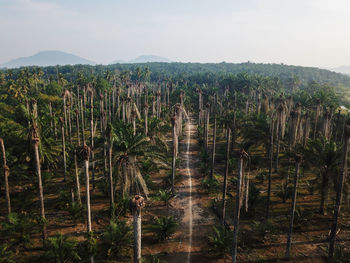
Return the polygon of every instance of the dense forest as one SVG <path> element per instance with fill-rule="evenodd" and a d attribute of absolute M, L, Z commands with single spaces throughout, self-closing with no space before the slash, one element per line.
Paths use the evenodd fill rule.
<path fill-rule="evenodd" d="M 0 262 L 279 262 L 283 260 L 295 262 L 350 262 L 350 181 L 347 175 L 350 120 L 345 106 L 349 105 L 350 77 L 325 70 L 273 64 L 245 64 L 149 63 L 144 64 L 118 64 L 106 66 L 81 66 L 33 67 L 0 71 L 0 137 L 1 155 L 0 234 Z"/>

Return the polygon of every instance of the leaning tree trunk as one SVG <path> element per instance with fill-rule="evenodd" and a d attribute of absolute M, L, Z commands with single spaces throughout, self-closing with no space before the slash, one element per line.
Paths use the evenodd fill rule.
<path fill-rule="evenodd" d="M 223 187 L 222 211 L 222 223 L 223 225 L 225 221 L 226 203 L 226 199 L 227 185 L 227 181 L 229 166 L 230 145 L 230 138 L 231 130 L 228 126 L 227 128 L 226 137 L 226 152 L 225 167 L 224 182 Z"/>
<path fill-rule="evenodd" d="M 346 124 L 344 128 L 344 145 L 342 161 L 342 168 L 337 181 L 337 188 L 335 205 L 334 212 L 333 221 L 330 234 L 329 240 L 329 246 L 328 261 L 329 263 L 333 263 L 333 259 L 335 247 L 335 241 L 337 232 L 338 224 L 338 220 L 340 212 L 341 206 L 344 183 L 347 173 L 348 149 L 350 133 L 350 119 L 348 119 Z"/>
<path fill-rule="evenodd" d="M 141 195 L 137 195 L 133 198 L 132 202 L 133 214 L 133 220 L 134 240 L 134 257 L 133 262 L 136 263 L 141 263 L 141 212 L 141 208 L 144 207 L 144 199 Z"/>
<path fill-rule="evenodd" d="M 290 217 L 289 231 L 287 237 L 287 243 L 286 250 L 285 259 L 288 260 L 290 259 L 290 255 L 292 239 L 293 227 L 295 213 L 296 205 L 297 191 L 299 175 L 299 169 L 301 160 L 301 156 L 300 155 L 296 155 L 295 160 L 296 163 L 295 170 L 294 185 L 292 197 L 292 204 L 291 208 Z"/>
<path fill-rule="evenodd" d="M 9 215 L 11 212 L 11 208 L 10 193 L 8 180 L 9 174 L 9 168 L 7 165 L 6 158 L 6 154 L 5 149 L 4 142 L 2 138 L 0 138 L 1 149 L 3 157 L 4 178 L 5 188 L 5 192 L 7 207 L 7 211 Z"/>
<path fill-rule="evenodd" d="M 240 215 L 241 203 L 241 189 L 243 178 L 243 169 L 244 160 L 247 156 L 247 153 L 243 150 L 241 150 L 238 165 L 238 174 L 236 192 L 235 208 L 234 223 L 233 239 L 232 248 L 232 263 L 236 263 L 237 251 L 237 246 L 238 232 Z"/>
<path fill-rule="evenodd" d="M 39 132 L 37 124 L 37 106 L 36 101 L 33 105 L 33 107 L 34 119 L 32 127 L 32 139 L 35 157 L 36 169 L 37 174 L 38 178 L 38 189 L 40 205 L 40 212 L 43 225 L 43 240 L 45 241 L 47 238 L 47 229 L 45 215 L 44 198 L 42 182 L 41 169 L 40 160 L 39 149 L 39 145 L 40 141 Z"/>

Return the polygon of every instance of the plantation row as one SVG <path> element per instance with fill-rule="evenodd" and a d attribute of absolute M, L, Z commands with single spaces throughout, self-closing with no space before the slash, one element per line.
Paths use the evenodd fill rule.
<path fill-rule="evenodd" d="M 208 204 L 208 212 L 216 217 L 216 227 L 208 226 L 211 233 L 202 251 L 211 250 L 205 261 L 217 262 L 228 256 L 233 261 L 249 261 L 250 252 L 262 245 L 262 239 L 268 248 L 273 244 L 283 245 L 283 252 L 279 251 L 272 259 L 298 260 L 299 253 L 293 254 L 293 241 L 312 226 L 319 226 L 328 233 L 321 242 L 329 245 L 319 259 L 331 262 L 347 262 L 349 229 L 346 223 L 349 217 L 348 141 L 350 134 L 350 124 L 347 111 L 341 108 L 334 88 L 316 83 L 302 83 L 295 77 L 289 80 L 290 85 L 284 85 L 276 78 L 240 73 L 235 75 L 217 74 L 213 83 L 195 75 L 173 75 L 157 73 L 157 79 L 148 68 L 138 67 L 132 71 L 124 70 L 76 73 L 74 66 L 72 71 L 61 73 L 57 67 L 56 75 L 44 73 L 48 69 L 33 68 L 0 73 L 0 140 L 3 159 L 1 168 L 5 175 L 1 185 L 4 190 L 0 201 L 2 205 L 1 246 L 0 262 L 30 262 L 34 260 L 45 262 L 115 262 L 131 261 L 160 262 L 168 258 L 161 253 L 153 252 L 153 243 L 175 246 L 168 241 L 173 238 L 175 242 L 183 233 L 175 202 L 178 188 L 184 178 L 181 172 L 181 141 L 186 136 L 183 125 L 194 119 L 197 126 L 201 180 L 200 201 Z M 301 199 L 312 206 L 299 204 Z M 258 258 L 265 254 L 257 250 Z M 316 235 L 321 235 L 320 230 L 315 230 Z"/>

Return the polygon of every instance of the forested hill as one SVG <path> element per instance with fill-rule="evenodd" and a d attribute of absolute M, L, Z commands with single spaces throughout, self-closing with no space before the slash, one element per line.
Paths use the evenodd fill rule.
<path fill-rule="evenodd" d="M 161 79 L 165 77 L 172 79 L 180 77 L 187 77 L 195 75 L 199 78 L 202 77 L 207 80 L 211 78 L 211 82 L 215 83 L 219 77 L 228 73 L 236 74 L 243 72 L 278 78 L 284 83 L 293 78 L 297 78 L 302 84 L 306 85 L 313 82 L 339 87 L 344 86 L 350 88 L 350 77 L 345 75 L 327 70 L 317 68 L 309 67 L 293 66 L 281 64 L 243 63 L 236 64 L 232 63 L 181 63 L 177 62 L 169 63 L 154 62 L 150 63 L 116 64 L 106 66 L 102 65 L 90 66 L 92 65 L 79 65 L 53 66 L 41 68 L 47 77 L 56 77 L 58 71 L 64 75 L 66 79 L 71 80 L 75 79 L 78 73 L 82 73 L 88 75 L 92 73 L 103 75 L 107 70 L 114 71 L 121 71 L 128 70 L 135 71 L 137 67 L 145 68 L 149 68 L 152 80 Z M 14 68 L 11 73 L 16 74 L 20 70 Z"/>

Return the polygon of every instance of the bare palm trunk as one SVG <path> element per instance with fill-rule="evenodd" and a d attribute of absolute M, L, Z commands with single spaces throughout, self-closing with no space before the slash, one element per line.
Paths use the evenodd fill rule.
<path fill-rule="evenodd" d="M 320 214 L 325 215 L 327 214 L 327 210 L 328 196 L 328 188 L 329 182 L 328 177 L 328 173 L 327 171 L 323 174 L 322 175 L 321 194 L 320 211 L 319 209 Z"/>
<path fill-rule="evenodd" d="M 344 128 L 344 145 L 342 161 L 342 168 L 337 181 L 337 188 L 335 205 L 334 212 L 333 220 L 330 234 L 329 239 L 330 240 L 329 244 L 328 261 L 329 263 L 333 263 L 333 259 L 335 247 L 335 241 L 337 233 L 338 225 L 338 220 L 340 212 L 341 206 L 344 183 L 347 173 L 348 149 L 350 133 L 350 122 L 348 119 Z"/>
<path fill-rule="evenodd" d="M 177 141 L 176 134 L 176 118 L 174 115 L 171 120 L 172 124 L 172 130 L 173 146 L 172 163 L 172 193 L 175 194 L 174 184 L 175 184 L 176 165 L 176 154 L 177 156 L 176 147 L 176 139 Z"/>
<path fill-rule="evenodd" d="M 229 166 L 230 145 L 230 138 L 231 130 L 228 126 L 227 128 L 226 137 L 226 152 L 225 167 L 224 182 L 223 187 L 222 212 L 222 223 L 223 225 L 225 221 L 226 203 L 226 199 L 227 185 L 227 181 Z"/>
<path fill-rule="evenodd" d="M 293 226 L 295 213 L 296 205 L 297 191 L 299 175 L 299 171 L 301 159 L 301 155 L 297 155 L 295 159 L 296 164 L 295 170 L 294 185 L 292 197 L 292 204 L 291 208 L 290 217 L 289 231 L 287 237 L 287 243 L 286 250 L 285 259 L 288 260 L 290 259 L 290 255 L 292 240 Z"/>
<path fill-rule="evenodd" d="M 113 178 L 113 174 L 112 157 L 112 153 L 113 143 L 109 143 L 109 177 L 110 195 L 110 206 L 111 214 L 113 213 L 114 201 L 114 195 Z"/>
<path fill-rule="evenodd" d="M 32 140 L 34 149 L 36 168 L 36 170 L 38 178 L 38 187 L 40 206 L 40 210 L 41 218 L 43 222 L 43 240 L 45 241 L 47 238 L 47 231 L 45 215 L 44 198 L 42 182 L 40 161 L 39 148 L 40 139 L 39 132 L 37 124 L 37 106 L 36 102 L 34 102 L 33 107 L 33 111 L 34 119 L 32 127 Z"/>
<path fill-rule="evenodd" d="M 232 263 L 236 263 L 237 251 L 237 246 L 238 232 L 240 215 L 241 203 L 241 190 L 243 178 L 243 170 L 244 158 L 246 158 L 246 154 L 244 150 L 241 150 L 240 157 L 238 164 L 238 174 L 236 190 L 235 210 L 234 221 L 233 241 L 232 246 Z"/>
<path fill-rule="evenodd" d="M 62 151 L 63 159 L 64 175 L 64 182 L 66 182 L 67 167 L 66 162 L 66 158 L 65 141 L 65 129 L 64 125 L 65 123 L 63 119 L 61 117 L 60 120 L 61 124 L 62 140 Z"/>
<path fill-rule="evenodd" d="M 208 152 L 208 140 L 209 128 L 210 112 L 210 105 L 208 102 L 206 105 L 206 116 L 204 134 L 204 147 L 206 152 Z"/>
<path fill-rule="evenodd" d="M 76 186 L 76 190 L 78 202 L 81 206 L 82 203 L 81 200 L 80 185 L 79 172 L 77 158 L 77 152 L 75 149 L 74 154 L 74 158 L 75 172 Z"/>
<path fill-rule="evenodd" d="M 83 108 L 83 98 L 81 98 L 81 104 L 80 102 L 81 108 L 81 117 L 82 131 L 82 135 L 83 145 L 87 144 L 86 143 L 85 138 L 85 133 L 84 135 L 85 129 L 85 125 L 84 110 L 86 108 Z"/>
<path fill-rule="evenodd" d="M 94 153 L 94 125 L 93 110 L 94 107 L 93 102 L 93 92 L 91 89 L 90 96 L 91 96 L 90 99 L 91 99 L 90 104 L 90 135 L 91 153 L 92 172 L 92 185 L 93 191 L 95 188 L 95 172 Z"/>
<path fill-rule="evenodd" d="M 145 104 L 144 107 L 144 121 L 145 123 L 144 122 L 145 128 L 145 135 L 148 136 L 148 104 Z"/>
<path fill-rule="evenodd" d="M 87 230 L 88 238 L 92 233 L 92 227 L 91 212 L 90 197 L 90 193 L 89 174 L 89 165 L 90 151 L 91 151 L 89 147 L 85 145 L 82 151 L 82 155 L 83 155 L 85 169 L 86 185 L 86 196 L 87 216 Z M 94 258 L 92 255 L 90 258 L 90 262 L 92 263 L 94 262 Z"/>
<path fill-rule="evenodd" d="M 271 122 L 270 137 L 269 157 L 269 166 L 268 185 L 267 200 L 266 215 L 266 219 L 269 219 L 270 212 L 270 208 L 271 190 L 272 178 L 273 160 L 273 156 L 274 142 L 274 138 L 273 134 L 274 130 L 274 121 L 272 118 Z"/>
<path fill-rule="evenodd" d="M 133 262 L 136 263 L 141 263 L 141 213 L 141 209 L 144 205 L 144 200 L 142 196 L 137 195 L 133 198 L 132 202 L 133 212 L 133 219 L 134 239 L 134 257 Z"/>
<path fill-rule="evenodd" d="M 210 179 L 213 180 L 214 176 L 215 157 L 216 152 L 216 133 L 217 127 L 216 114 L 214 110 L 214 122 L 213 135 L 212 152 L 211 160 L 211 164 Z"/>
<path fill-rule="evenodd" d="M 76 130 L 78 143 L 79 147 L 81 145 L 80 134 L 79 114 L 79 110 L 77 108 L 75 112 L 76 114 Z"/>
<path fill-rule="evenodd" d="M 5 192 L 7 207 L 7 211 L 9 215 L 11 212 L 11 208 L 10 193 L 8 180 L 9 174 L 9 168 L 7 165 L 6 158 L 6 154 L 5 149 L 4 142 L 2 138 L 0 138 L 1 152 L 2 150 L 3 159 L 4 177 L 5 188 Z"/>

